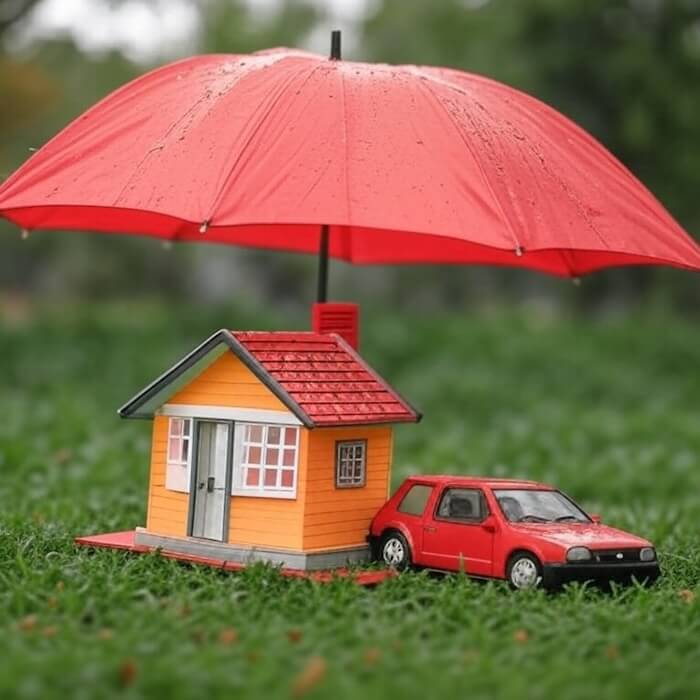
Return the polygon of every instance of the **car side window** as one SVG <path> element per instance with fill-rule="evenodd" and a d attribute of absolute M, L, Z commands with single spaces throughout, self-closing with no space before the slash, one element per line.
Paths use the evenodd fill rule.
<path fill-rule="evenodd" d="M 433 488 L 430 486 L 419 484 L 414 484 L 407 492 L 402 499 L 397 509 L 399 512 L 412 515 L 421 516 L 424 511 Z"/>
<path fill-rule="evenodd" d="M 447 488 L 442 495 L 436 514 L 438 518 L 468 522 L 478 522 L 483 520 L 487 514 L 487 508 L 483 494 L 480 490 L 476 489 L 452 488 Z"/>

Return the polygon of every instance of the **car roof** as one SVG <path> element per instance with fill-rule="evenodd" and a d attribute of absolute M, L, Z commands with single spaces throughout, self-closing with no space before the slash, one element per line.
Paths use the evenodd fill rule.
<path fill-rule="evenodd" d="M 494 489 L 527 489 L 556 490 L 551 485 L 529 480 L 512 479 L 491 477 L 465 476 L 441 474 L 436 475 L 431 474 L 429 475 L 413 475 L 407 478 L 406 481 L 434 485 L 443 485 L 447 484 L 466 487 L 488 487 Z"/>

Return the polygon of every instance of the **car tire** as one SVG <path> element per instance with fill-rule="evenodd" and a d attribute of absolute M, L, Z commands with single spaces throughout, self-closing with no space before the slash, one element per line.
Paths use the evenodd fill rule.
<path fill-rule="evenodd" d="M 530 589 L 539 587 L 542 582 L 542 566 L 537 557 L 530 553 L 521 551 L 514 554 L 510 558 L 507 566 L 506 577 L 510 585 L 515 589 Z"/>
<path fill-rule="evenodd" d="M 410 547 L 405 537 L 399 532 L 395 530 L 390 530 L 383 534 L 380 541 L 378 553 L 378 558 L 380 562 L 394 569 L 401 571 L 410 567 L 412 562 L 412 557 Z"/>

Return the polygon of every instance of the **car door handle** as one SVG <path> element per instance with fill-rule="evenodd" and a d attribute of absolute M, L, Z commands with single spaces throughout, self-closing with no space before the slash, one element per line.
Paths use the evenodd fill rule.
<path fill-rule="evenodd" d="M 424 528 L 423 528 L 425 532 L 429 532 L 434 533 L 432 532 L 437 532 L 437 527 L 429 526 L 424 526 Z"/>

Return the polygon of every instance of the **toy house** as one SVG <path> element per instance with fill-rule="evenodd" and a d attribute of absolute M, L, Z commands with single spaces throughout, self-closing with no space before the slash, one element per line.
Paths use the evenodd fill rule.
<path fill-rule="evenodd" d="M 313 332 L 254 332 L 218 331 L 124 405 L 119 412 L 122 417 L 153 419 L 153 430 L 146 528 L 136 528 L 135 544 L 234 562 L 266 561 L 295 569 L 324 569 L 367 559 L 369 551 L 366 540 L 371 519 L 388 498 L 393 441 L 392 424 L 418 421 L 421 416 L 363 361 L 356 349 L 357 309 L 352 305 L 324 304 L 314 307 Z"/>

